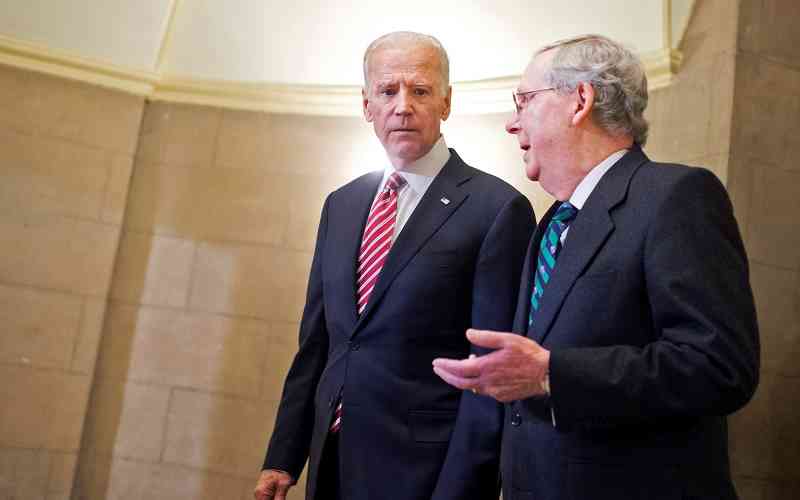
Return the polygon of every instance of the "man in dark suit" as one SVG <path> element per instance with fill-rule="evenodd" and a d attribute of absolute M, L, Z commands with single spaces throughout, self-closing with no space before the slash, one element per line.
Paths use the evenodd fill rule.
<path fill-rule="evenodd" d="M 758 381 L 759 343 L 746 256 L 726 190 L 713 174 L 705 169 L 651 162 L 640 147 L 646 140 L 647 83 L 641 63 L 626 48 L 604 37 L 591 35 L 560 42 L 538 51 L 529 65 L 514 96 L 517 109 L 506 130 L 518 137 L 529 177 L 557 199 L 539 225 L 528 250 L 512 333 L 469 330 L 468 337 L 475 345 L 496 351 L 473 359 L 434 361 L 434 370 L 449 383 L 507 402 L 502 454 L 503 497 L 507 500 L 736 499 L 729 472 L 726 415 L 742 407 L 753 395 Z"/>
<path fill-rule="evenodd" d="M 386 500 L 491 499 L 499 496 L 499 452 L 503 407 L 493 399 L 462 393 L 437 378 L 429 368 L 437 356 L 466 356 L 471 348 L 463 333 L 470 325 L 482 328 L 511 328 L 525 249 L 535 224 L 529 201 L 505 182 L 466 165 L 444 142 L 439 125 L 450 113 L 447 54 L 435 38 L 402 31 L 375 40 L 364 55 L 363 111 L 388 155 L 389 167 L 361 177 L 328 195 L 322 213 L 299 337 L 299 350 L 287 376 L 273 433 L 255 494 L 256 500 L 283 499 L 309 459 L 306 499 Z"/>

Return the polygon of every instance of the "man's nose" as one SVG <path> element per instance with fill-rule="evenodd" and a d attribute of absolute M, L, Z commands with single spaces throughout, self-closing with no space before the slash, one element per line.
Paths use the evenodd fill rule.
<path fill-rule="evenodd" d="M 510 134 L 517 135 L 520 131 L 519 118 L 519 114 L 515 112 L 512 115 L 510 119 L 506 122 L 505 126 L 505 130 Z"/>
<path fill-rule="evenodd" d="M 396 100 L 395 113 L 401 115 L 406 115 L 411 113 L 413 108 L 413 98 L 410 94 L 408 90 L 401 88 L 398 92 L 396 96 Z"/>

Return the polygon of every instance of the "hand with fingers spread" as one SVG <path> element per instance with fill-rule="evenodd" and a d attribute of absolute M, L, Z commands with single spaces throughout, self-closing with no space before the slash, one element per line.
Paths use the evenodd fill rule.
<path fill-rule="evenodd" d="M 287 473 L 282 471 L 268 469 L 262 471 L 254 491 L 254 500 L 285 500 L 289 490 L 295 483 L 294 479 Z"/>
<path fill-rule="evenodd" d="M 438 358 L 433 361 L 433 369 L 436 374 L 449 384 L 461 389 L 471 390 L 475 393 L 489 396 L 501 402 L 506 402 L 545 395 L 543 383 L 548 372 L 550 353 L 531 339 L 516 334 L 483 330 L 468 329 L 467 339 L 474 345 L 495 350 L 486 355 L 459 360 Z"/>

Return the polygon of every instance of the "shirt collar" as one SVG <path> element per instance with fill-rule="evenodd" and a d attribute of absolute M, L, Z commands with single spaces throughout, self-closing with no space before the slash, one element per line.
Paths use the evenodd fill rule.
<path fill-rule="evenodd" d="M 418 193 L 424 192 L 436 176 L 440 172 L 451 156 L 443 135 L 440 135 L 438 140 L 427 154 L 418 159 L 407 166 L 402 170 L 397 172 L 407 181 L 410 188 Z M 390 175 L 397 170 L 390 164 L 385 168 L 381 186 L 383 186 Z"/>
<path fill-rule="evenodd" d="M 622 149 L 613 153 L 589 171 L 589 172 L 581 181 L 576 188 L 569 200 L 570 203 L 578 209 L 582 209 L 590 195 L 606 172 L 615 164 L 627 153 L 628 149 Z"/>

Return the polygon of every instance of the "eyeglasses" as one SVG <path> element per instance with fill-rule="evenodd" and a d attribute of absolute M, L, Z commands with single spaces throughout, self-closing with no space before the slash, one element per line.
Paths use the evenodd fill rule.
<path fill-rule="evenodd" d="M 551 87 L 549 88 L 545 88 L 521 92 L 512 91 L 512 96 L 515 106 L 516 111 L 519 115 L 529 101 L 533 99 L 536 94 L 547 91 L 553 91 L 556 89 Z"/>

